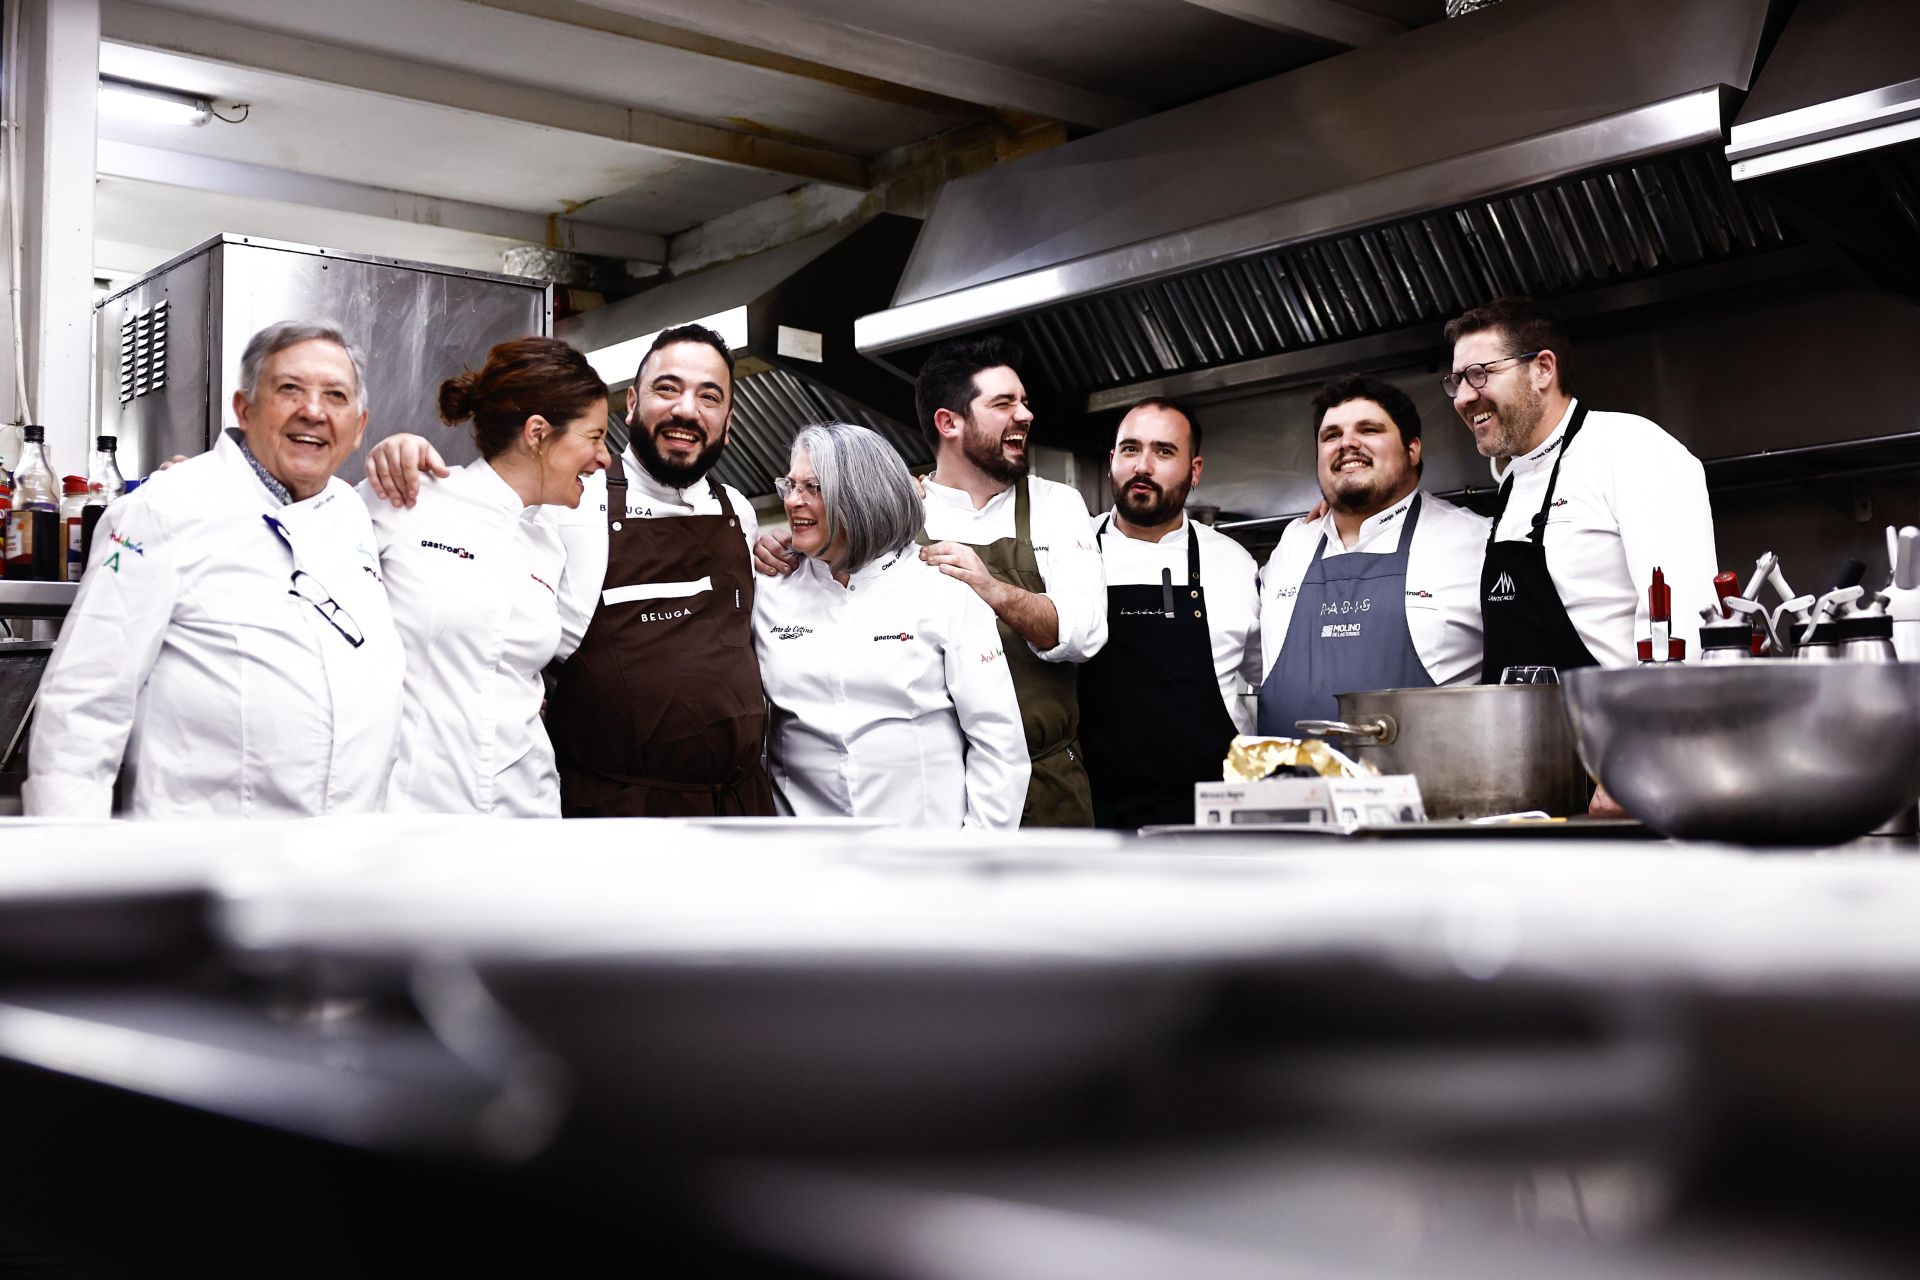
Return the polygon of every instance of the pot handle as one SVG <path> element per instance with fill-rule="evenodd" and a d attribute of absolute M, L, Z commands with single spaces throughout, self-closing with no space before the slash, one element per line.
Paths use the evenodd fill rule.
<path fill-rule="evenodd" d="M 1357 745 L 1388 745 L 1397 738 L 1397 726 L 1392 717 L 1383 715 L 1375 719 L 1356 723 L 1334 720 L 1305 719 L 1296 721 L 1296 730 L 1316 736 L 1342 736 L 1354 738 Z"/>

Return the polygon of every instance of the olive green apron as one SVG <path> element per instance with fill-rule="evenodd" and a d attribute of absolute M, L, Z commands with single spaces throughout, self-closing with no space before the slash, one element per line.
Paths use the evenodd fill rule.
<path fill-rule="evenodd" d="M 1093 825 L 1092 797 L 1078 739 L 1077 667 L 1072 663 L 1044 661 L 1004 620 L 996 620 L 1019 703 L 1031 762 L 1031 772 L 1021 825 L 1037 827 L 1089 827 Z M 1034 593 L 1044 593 L 1045 583 L 1034 553 L 1031 534 L 1031 506 L 1027 481 L 1024 477 L 1015 484 L 1015 535 L 986 544 L 970 544 L 995 579 Z M 931 541 L 923 528 L 917 539 L 924 546 Z"/>

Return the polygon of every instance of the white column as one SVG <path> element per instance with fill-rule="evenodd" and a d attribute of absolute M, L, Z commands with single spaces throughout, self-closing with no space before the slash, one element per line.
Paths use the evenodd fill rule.
<path fill-rule="evenodd" d="M 46 426 L 48 449 L 58 471 L 84 475 L 94 432 L 91 338 L 94 267 L 94 198 L 100 19 L 100 0 L 3 0 L 20 8 L 17 63 L 4 73 L 20 76 L 14 101 L 18 111 L 23 181 L 17 197 L 22 244 L 22 323 L 26 345 L 29 404 L 34 420 Z"/>

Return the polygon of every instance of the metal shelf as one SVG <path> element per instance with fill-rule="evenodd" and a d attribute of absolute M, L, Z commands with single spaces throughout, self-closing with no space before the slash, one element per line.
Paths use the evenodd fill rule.
<path fill-rule="evenodd" d="M 56 619 L 64 618 L 74 602 L 79 588 L 79 583 L 19 581 L 0 580 L 0 617 Z"/>

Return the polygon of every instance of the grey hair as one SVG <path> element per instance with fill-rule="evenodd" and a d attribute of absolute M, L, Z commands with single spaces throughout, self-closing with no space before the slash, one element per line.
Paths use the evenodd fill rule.
<path fill-rule="evenodd" d="M 363 413 L 368 409 L 364 364 L 360 353 L 339 328 L 326 322 L 294 320 L 285 320 L 268 326 L 251 336 L 242 354 L 239 380 L 250 404 L 257 404 L 261 399 L 259 381 L 267 360 L 277 353 L 306 341 L 321 340 L 333 343 L 346 351 L 354 372 L 358 410 Z"/>
<path fill-rule="evenodd" d="M 925 523 L 922 498 L 899 453 L 883 438 L 868 428 L 846 423 L 828 423 L 806 427 L 797 436 L 791 449 L 794 457 L 805 451 L 819 480 L 826 521 L 826 545 L 830 547 L 842 531 L 846 540 L 842 561 L 831 567 L 844 572 L 854 571 L 910 542 Z"/>

